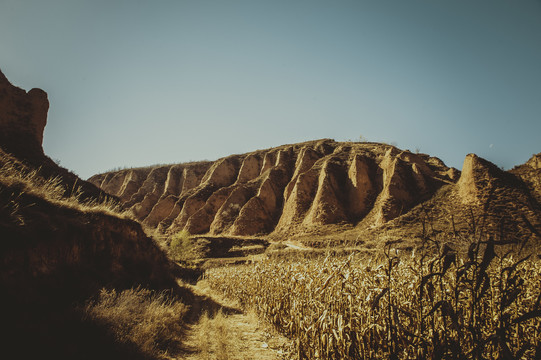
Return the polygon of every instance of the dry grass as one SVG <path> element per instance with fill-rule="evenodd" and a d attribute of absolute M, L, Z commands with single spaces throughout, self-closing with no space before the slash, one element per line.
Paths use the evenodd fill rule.
<path fill-rule="evenodd" d="M 192 357 L 188 355 L 187 359 L 208 360 L 243 360 L 247 359 L 274 360 L 287 358 L 290 344 L 287 340 L 268 327 L 268 324 L 261 323 L 255 313 L 226 315 L 220 311 L 211 316 L 204 313 L 198 323 L 193 329 L 193 334 L 190 338 L 190 343 L 193 349 Z"/>
<path fill-rule="evenodd" d="M 131 214 L 122 210 L 119 204 L 109 197 L 104 197 L 102 201 L 94 200 L 82 200 L 82 193 L 80 188 L 76 184 L 70 189 L 66 188 L 59 177 L 49 178 L 43 178 L 40 174 L 39 169 L 32 170 L 27 168 L 15 159 L 0 151 L 0 191 L 9 193 L 10 200 L 3 204 L 4 207 L 9 207 L 13 218 L 20 222 L 24 223 L 24 219 L 21 218 L 17 211 L 17 198 L 23 194 L 27 194 L 35 196 L 57 205 L 84 211 L 95 211 L 122 217 L 131 217 Z"/>
<path fill-rule="evenodd" d="M 468 250 L 461 256 L 447 244 L 426 243 L 411 253 L 401 255 L 396 242 L 388 242 L 379 259 L 361 260 L 354 256 L 288 260 L 284 259 L 273 259 L 256 264 L 207 270 L 206 280 L 215 288 L 255 310 L 282 332 L 295 339 L 297 344 L 297 359 L 530 359 L 541 358 L 541 262 L 532 256 L 518 256 L 519 251 L 509 251 L 502 241 L 496 241 L 489 237 L 485 240 L 472 242 Z"/>
<path fill-rule="evenodd" d="M 187 314 L 188 307 L 178 300 L 172 297 L 165 292 L 158 293 L 145 289 L 138 288 L 118 292 L 111 290 L 102 289 L 97 299 L 86 304 L 84 311 L 87 320 L 97 323 L 105 327 L 115 338 L 119 342 L 135 348 L 152 358 L 166 358 L 179 352 L 183 331 L 183 317 Z"/>
<path fill-rule="evenodd" d="M 225 315 L 219 310 L 214 317 L 209 317 L 208 313 L 203 314 L 195 330 L 195 339 L 197 347 L 200 351 L 199 355 L 201 359 L 208 360 L 212 359 L 221 360 L 226 360 L 230 358 L 229 355 L 233 347 L 230 326 Z"/>

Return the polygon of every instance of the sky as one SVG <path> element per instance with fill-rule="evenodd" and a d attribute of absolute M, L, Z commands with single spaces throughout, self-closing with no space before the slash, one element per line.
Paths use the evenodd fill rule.
<path fill-rule="evenodd" d="M 130 167 L 203 160 L 321 138 L 331 138 L 338 141 L 359 140 L 390 143 L 402 148 L 429 154 L 460 170 L 466 154 L 475 153 L 507 169 L 522 163 L 541 150 L 541 0 L 196 0 L 0 0 L 0 69 L 13 84 L 24 89 L 41 88 L 49 94 L 50 107 L 44 137 L 44 153 L 83 178 L 118 167 Z"/>

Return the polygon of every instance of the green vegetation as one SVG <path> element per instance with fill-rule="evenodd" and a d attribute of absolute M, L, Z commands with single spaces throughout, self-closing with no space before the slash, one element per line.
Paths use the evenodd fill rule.
<path fill-rule="evenodd" d="M 169 247 L 169 253 L 171 258 L 176 261 L 186 260 L 189 256 L 190 253 L 194 246 L 189 233 L 185 230 L 181 230 L 172 236 Z"/>

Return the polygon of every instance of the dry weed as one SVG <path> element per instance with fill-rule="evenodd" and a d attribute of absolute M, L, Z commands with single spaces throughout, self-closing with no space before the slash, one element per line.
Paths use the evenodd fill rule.
<path fill-rule="evenodd" d="M 388 242 L 380 260 L 357 260 L 353 254 L 346 258 L 274 259 L 255 264 L 209 269 L 205 277 L 212 287 L 239 301 L 246 307 L 253 308 L 280 331 L 295 339 L 297 346 L 296 352 L 299 359 L 530 359 L 541 357 L 541 262 L 533 257 L 523 256 L 517 257 L 517 252 L 496 249 L 504 243 L 489 239 L 471 243 L 469 250 L 462 256 L 446 245 L 434 244 L 435 249 L 425 244 L 412 253 L 400 255 L 396 242 Z"/>
<path fill-rule="evenodd" d="M 101 200 L 82 200 L 81 188 L 75 184 L 71 189 L 66 188 L 59 177 L 49 178 L 45 178 L 40 175 L 39 169 L 30 170 L 23 165 L 10 158 L 4 154 L 0 154 L 0 191 L 7 192 L 11 200 L 4 206 L 8 206 L 10 202 L 17 203 L 17 197 L 24 193 L 35 196 L 61 206 L 77 209 L 83 211 L 96 211 L 117 216 L 126 217 L 131 217 L 131 213 L 122 210 L 119 204 L 111 198 L 106 196 Z M 18 222 L 25 221 L 17 217 L 16 211 L 13 216 Z"/>
<path fill-rule="evenodd" d="M 194 337 L 197 349 L 199 352 L 199 358 L 206 360 L 226 360 L 230 358 L 229 354 L 234 352 L 234 345 L 231 341 L 235 338 L 232 334 L 233 329 L 231 329 L 227 320 L 227 316 L 222 313 L 222 311 L 218 311 L 212 318 L 206 312 L 201 316 L 200 320 L 195 329 L 195 333 Z"/>
<path fill-rule="evenodd" d="M 86 319 L 103 325 L 115 336 L 119 342 L 134 346 L 147 355 L 166 358 L 166 354 L 173 354 L 179 351 L 182 334 L 182 321 L 188 307 L 165 292 L 157 293 L 148 289 L 136 288 L 119 292 L 102 289 L 97 300 L 88 302 L 84 310 Z"/>

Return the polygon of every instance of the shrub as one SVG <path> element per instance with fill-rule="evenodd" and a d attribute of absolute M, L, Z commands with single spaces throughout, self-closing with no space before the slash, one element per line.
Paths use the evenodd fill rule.
<path fill-rule="evenodd" d="M 178 261 L 187 259 L 189 254 L 193 248 L 193 243 L 190 237 L 190 234 L 185 230 L 181 230 L 183 231 L 178 232 L 172 236 L 171 241 L 169 247 L 169 251 L 170 257 L 174 260 Z"/>

